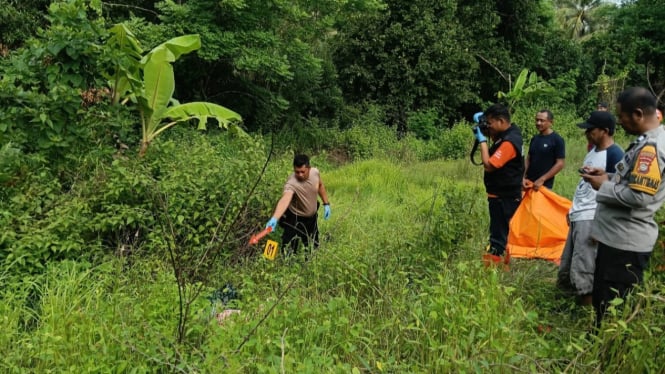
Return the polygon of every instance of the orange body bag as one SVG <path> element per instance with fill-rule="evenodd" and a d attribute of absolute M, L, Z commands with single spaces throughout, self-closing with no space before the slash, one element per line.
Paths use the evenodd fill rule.
<path fill-rule="evenodd" d="M 530 188 L 526 190 L 521 203 L 510 222 L 507 249 L 511 257 L 522 258 L 539 258 L 559 263 L 567 237 L 569 228 L 566 217 L 572 205 L 571 201 L 544 187 L 536 191 Z"/>

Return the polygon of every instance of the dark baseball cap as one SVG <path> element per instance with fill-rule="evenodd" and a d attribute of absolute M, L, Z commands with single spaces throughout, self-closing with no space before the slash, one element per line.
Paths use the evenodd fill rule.
<path fill-rule="evenodd" d="M 610 134 L 613 134 L 616 124 L 616 120 L 614 116 L 610 113 L 606 111 L 594 111 L 585 122 L 578 124 L 578 127 L 585 129 L 600 128 L 609 130 Z"/>

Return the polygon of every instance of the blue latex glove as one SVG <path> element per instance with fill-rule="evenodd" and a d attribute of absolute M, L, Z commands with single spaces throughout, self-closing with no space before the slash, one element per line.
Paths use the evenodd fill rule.
<path fill-rule="evenodd" d="M 476 112 L 478 113 L 475 113 L 473 117 L 473 121 L 476 123 L 479 123 L 480 121 L 480 117 L 485 113 L 481 112 Z"/>
<path fill-rule="evenodd" d="M 274 217 L 270 217 L 272 218 L 267 222 L 266 227 L 266 228 L 271 227 L 271 228 L 273 232 L 276 231 L 277 221 L 278 220 Z"/>
<path fill-rule="evenodd" d="M 324 220 L 328 220 L 330 217 L 331 213 L 331 209 L 329 205 L 324 205 Z"/>
<path fill-rule="evenodd" d="M 477 125 L 474 130 L 474 134 L 478 142 L 487 142 L 487 138 L 482 133 L 479 127 Z"/>

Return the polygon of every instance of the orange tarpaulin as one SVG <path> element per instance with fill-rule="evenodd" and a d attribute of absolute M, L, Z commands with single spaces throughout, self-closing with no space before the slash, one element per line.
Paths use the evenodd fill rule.
<path fill-rule="evenodd" d="M 511 257 L 526 258 L 538 258 L 552 261 L 558 264 L 566 241 L 569 227 L 566 221 L 566 217 L 572 204 L 570 200 L 560 196 L 547 188 L 543 187 L 536 191 L 530 188 L 526 190 L 521 203 L 510 222 L 510 227 L 507 248 Z"/>

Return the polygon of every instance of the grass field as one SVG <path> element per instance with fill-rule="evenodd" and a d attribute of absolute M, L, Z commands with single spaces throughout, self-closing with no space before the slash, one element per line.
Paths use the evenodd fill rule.
<path fill-rule="evenodd" d="M 487 237 L 488 217 L 481 170 L 467 160 L 406 163 L 375 159 L 331 168 L 321 167 L 333 207 L 332 219 L 321 222 L 322 244 L 318 250 L 289 257 L 280 254 L 274 262 L 262 259 L 258 253 L 233 266 L 222 266 L 213 283 L 233 285 L 239 296 L 225 305 L 208 299 L 214 287 L 194 302 L 184 342 L 176 344 L 174 334 L 178 320 L 177 291 L 171 270 L 162 261 L 115 259 L 95 268 L 68 261 L 53 265 L 45 275 L 27 282 L 4 277 L 0 347 L 2 372 L 161 372 L 334 373 L 553 372 L 664 372 L 663 275 L 651 273 L 633 301 L 616 304 L 601 332 L 590 335 L 593 311 L 577 306 L 573 300 L 559 296 L 555 289 L 556 265 L 542 260 L 513 260 L 508 271 L 501 268 L 485 268 L 480 260 Z M 557 179 L 554 191 L 570 198 L 578 177 L 575 171 L 584 156 L 584 140 L 569 143 L 567 166 Z M 214 315 L 222 309 L 239 309 L 220 325 Z"/>

